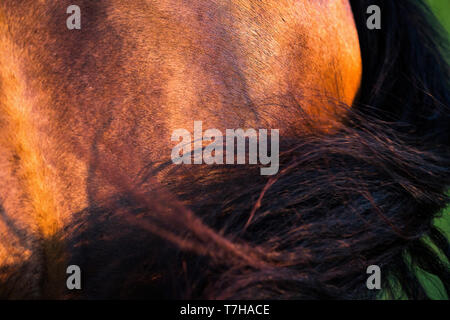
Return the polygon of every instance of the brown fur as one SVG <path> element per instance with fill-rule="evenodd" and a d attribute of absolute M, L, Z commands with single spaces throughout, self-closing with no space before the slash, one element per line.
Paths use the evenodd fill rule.
<path fill-rule="evenodd" d="M 63 289 L 66 262 L 64 229 L 73 219 L 73 214 L 120 191 L 107 177 L 110 170 L 115 170 L 131 180 L 150 162 L 166 161 L 171 152 L 170 133 L 177 128 L 191 129 L 193 120 L 202 120 L 205 127 L 218 129 L 246 127 L 281 128 L 281 134 L 304 129 L 302 112 L 316 119 L 316 127 L 331 128 L 333 121 L 325 115 L 336 100 L 351 104 L 359 87 L 362 69 L 357 35 L 348 1 L 256 1 L 247 0 L 225 1 L 176 0 L 158 1 L 77 0 L 82 10 L 82 30 L 67 30 L 65 10 L 73 1 L 2 0 L 0 4 L 0 174 L 1 217 L 0 222 L 0 279 L 16 279 L 9 297 L 60 297 Z M 26 261 L 26 268 L 20 276 L 11 277 L 11 270 Z M 163 183 L 164 175 L 157 177 Z M 105 168 L 105 158 L 110 168 Z"/>

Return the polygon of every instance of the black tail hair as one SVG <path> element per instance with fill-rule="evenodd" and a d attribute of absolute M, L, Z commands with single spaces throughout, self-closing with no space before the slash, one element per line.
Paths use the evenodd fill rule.
<path fill-rule="evenodd" d="M 380 119 L 407 125 L 406 131 L 416 137 L 420 143 L 435 145 L 441 144 L 448 147 L 450 143 L 450 109 L 449 65 L 447 61 L 450 51 L 449 36 L 439 23 L 424 1 L 411 0 L 401 1 L 379 0 L 370 1 L 362 0 L 351 1 L 358 30 L 363 61 L 363 80 L 357 104 L 360 109 Z M 381 8 L 382 26 L 381 30 L 369 30 L 366 25 L 367 16 L 366 11 L 370 5 L 377 5 Z"/>
<path fill-rule="evenodd" d="M 450 51 L 449 36 L 434 16 L 426 2 L 415 0 L 394 1 L 388 0 L 351 0 L 359 35 L 363 62 L 363 78 L 358 101 L 354 104 L 360 111 L 382 120 L 394 123 L 398 132 L 405 133 L 410 144 L 439 154 L 445 159 L 449 159 L 450 133 L 450 72 L 449 65 Z M 396 260 L 392 265 L 391 271 L 406 295 L 411 298 L 425 298 L 426 294 L 413 272 L 413 264 L 426 271 L 439 276 L 449 294 L 450 279 L 449 268 L 450 247 L 448 240 L 436 227 L 429 225 L 429 240 L 419 239 L 411 242 L 406 250 Z M 367 9 L 370 5 L 377 5 L 381 8 L 382 20 L 382 30 L 370 30 L 366 27 Z M 430 242 L 437 246 L 448 260 L 438 256 L 430 246 Z M 391 297 L 395 290 L 391 287 Z"/>

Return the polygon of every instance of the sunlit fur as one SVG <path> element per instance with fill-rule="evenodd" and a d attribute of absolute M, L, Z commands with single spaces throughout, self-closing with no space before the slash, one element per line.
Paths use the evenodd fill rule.
<path fill-rule="evenodd" d="M 365 285 L 367 265 L 376 264 L 382 266 L 385 290 L 390 288 L 387 279 L 397 279 L 410 298 L 427 298 L 408 261 L 440 277 L 448 293 L 449 270 L 423 240 L 426 235 L 448 257 L 449 243 L 431 223 L 448 202 L 446 191 L 449 179 L 449 68 L 441 55 L 447 48 L 434 30 L 436 23 L 420 1 L 352 1 L 354 19 L 347 1 L 259 1 L 183 1 L 79 1 L 83 14 L 82 31 L 70 31 L 65 28 L 65 9 L 71 1 L 5 1 L 0 2 L 0 233 L 0 296 L 7 298 L 338 298 L 377 298 Z M 168 160 L 171 130 L 181 127 L 189 129 L 193 120 L 202 120 L 208 128 L 264 127 L 281 129 L 281 163 L 279 175 L 266 179 L 253 166 L 173 167 Z M 65 290 L 65 266 L 77 263 L 83 271 L 83 290 L 75 293 Z M 383 10 L 383 29 L 372 32 L 365 27 L 366 7 L 377 3 Z"/>

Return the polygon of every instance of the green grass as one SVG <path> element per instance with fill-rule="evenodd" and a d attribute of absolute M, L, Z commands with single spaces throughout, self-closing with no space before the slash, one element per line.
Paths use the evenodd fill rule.
<path fill-rule="evenodd" d="M 450 31 L 450 1 L 446 0 L 427 0 L 430 4 L 436 15 L 439 19 L 446 29 Z"/>

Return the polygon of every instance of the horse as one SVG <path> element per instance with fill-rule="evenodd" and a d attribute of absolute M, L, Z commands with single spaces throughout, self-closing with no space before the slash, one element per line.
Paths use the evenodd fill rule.
<path fill-rule="evenodd" d="M 414 265 L 440 278 L 448 294 L 450 272 L 432 245 L 449 259 L 449 241 L 432 223 L 449 202 L 446 193 L 450 176 L 450 77 L 446 56 L 448 40 L 424 1 L 354 0 L 262 0 L 158 1 L 78 0 L 80 28 L 67 28 L 69 1 L 1 0 L 0 9 L 0 297 L 10 299 L 110 299 L 149 298 L 182 299 L 376 299 L 379 293 L 366 287 L 366 267 L 377 264 L 383 272 L 383 288 L 394 295 L 396 281 L 409 298 L 424 299 L 428 296 L 414 271 Z M 204 129 L 279 129 L 279 171 L 274 176 L 261 176 L 258 164 L 213 165 L 199 164 L 175 166 L 170 160 L 175 129 L 192 130 L 194 121 L 202 121 Z M 66 285 L 68 267 L 75 265 L 82 271 L 82 290 L 70 290 Z M 381 9 L 381 29 L 367 28 L 367 8 L 373 4 Z"/>

